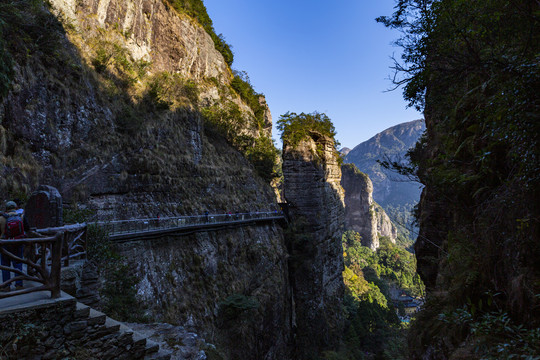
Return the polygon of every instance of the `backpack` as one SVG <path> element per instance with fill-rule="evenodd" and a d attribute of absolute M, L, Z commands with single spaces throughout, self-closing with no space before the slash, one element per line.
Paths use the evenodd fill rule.
<path fill-rule="evenodd" d="M 5 231 L 4 235 L 6 239 L 19 239 L 25 237 L 24 226 L 22 218 L 19 214 L 15 213 L 2 214 L 6 219 Z"/>

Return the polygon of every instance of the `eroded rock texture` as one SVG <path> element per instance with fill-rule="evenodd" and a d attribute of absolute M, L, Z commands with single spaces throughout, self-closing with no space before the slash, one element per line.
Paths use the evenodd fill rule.
<path fill-rule="evenodd" d="M 284 195 L 290 207 L 290 214 L 293 222 L 289 236 L 291 251 L 291 278 L 294 294 L 296 317 L 296 349 L 298 358 L 307 358 L 324 349 L 337 348 L 343 324 L 341 305 L 344 291 L 342 275 L 343 261 L 341 241 L 344 219 L 344 193 L 340 184 L 341 173 L 332 139 L 314 135 L 304 140 L 294 147 L 285 143 L 283 155 Z"/>
<path fill-rule="evenodd" d="M 125 256 L 131 269 L 142 277 L 138 287 L 138 296 L 155 315 L 155 320 L 187 326 L 195 329 L 208 340 L 217 345 L 219 350 L 227 355 L 227 359 L 289 359 L 289 347 L 291 327 L 291 304 L 285 245 L 281 229 L 272 224 L 244 227 L 216 232 L 198 233 L 186 236 L 171 236 L 143 242 L 137 247 L 125 243 L 119 250 Z"/>
<path fill-rule="evenodd" d="M 397 236 L 397 230 L 386 213 L 373 199 L 373 186 L 369 177 L 357 169 L 355 165 L 351 164 L 346 164 L 341 167 L 342 171 L 342 175 L 341 184 L 345 191 L 345 225 L 347 229 L 354 230 L 360 234 L 362 241 L 362 245 L 375 250 L 379 247 L 379 236 L 387 236 L 394 244 Z"/>

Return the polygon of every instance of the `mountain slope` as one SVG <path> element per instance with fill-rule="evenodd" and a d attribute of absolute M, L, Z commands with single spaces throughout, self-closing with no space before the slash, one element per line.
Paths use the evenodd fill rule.
<path fill-rule="evenodd" d="M 426 127 L 422 119 L 400 124 L 387 129 L 364 142 L 356 146 L 345 155 L 344 159 L 346 163 L 353 163 L 362 172 L 368 175 L 373 184 L 373 197 L 376 202 L 381 205 L 393 221 L 397 223 L 400 233 L 411 238 L 406 229 L 401 224 L 411 227 L 412 219 L 411 212 L 415 204 L 419 201 L 421 189 L 419 184 L 411 181 L 403 176 L 382 167 L 377 161 L 389 160 L 406 163 L 405 154 L 419 139 Z"/>

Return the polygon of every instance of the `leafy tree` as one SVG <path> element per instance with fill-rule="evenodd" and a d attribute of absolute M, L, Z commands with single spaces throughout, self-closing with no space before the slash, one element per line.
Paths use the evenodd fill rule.
<path fill-rule="evenodd" d="M 277 127 L 280 132 L 282 140 L 294 146 L 304 139 L 312 134 L 316 134 L 320 136 L 325 136 L 334 139 L 336 132 L 335 128 L 327 114 L 315 112 L 308 114 L 302 113 L 298 114 L 288 112 L 281 116 L 277 123 Z M 336 140 L 335 146 L 336 148 L 340 145 Z"/>

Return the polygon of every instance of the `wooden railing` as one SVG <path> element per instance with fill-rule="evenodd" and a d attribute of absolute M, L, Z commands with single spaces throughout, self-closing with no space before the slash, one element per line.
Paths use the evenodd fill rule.
<path fill-rule="evenodd" d="M 35 231 L 41 235 L 52 236 L 59 232 L 63 232 L 62 261 L 62 266 L 65 267 L 69 266 L 71 259 L 86 259 L 86 254 L 87 224 L 73 224 L 60 227 L 45 228 L 43 229 L 38 229 Z"/>
<path fill-rule="evenodd" d="M 51 297 L 56 298 L 60 296 L 60 277 L 62 253 L 62 246 L 64 239 L 64 232 L 57 232 L 54 236 L 42 238 L 32 238 L 13 240 L 0 240 L 0 253 L 15 262 L 22 264 L 21 270 L 11 266 L 6 266 L 0 265 L 0 270 L 6 270 L 16 275 L 8 281 L 0 283 L 0 287 L 12 286 L 10 284 L 20 281 L 27 281 L 40 284 L 42 285 L 32 286 L 8 292 L 0 292 L 0 299 L 24 294 L 34 292 L 47 290 L 51 291 Z M 24 256 L 18 257 L 9 250 L 17 247 L 24 247 Z"/>

